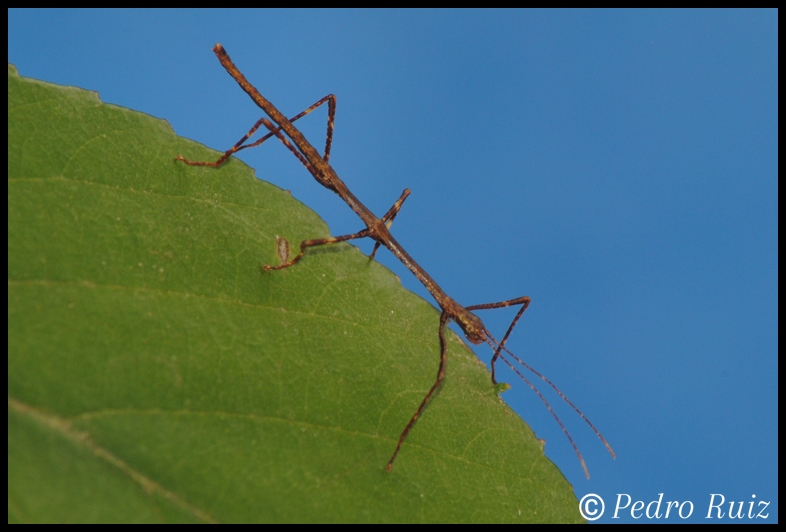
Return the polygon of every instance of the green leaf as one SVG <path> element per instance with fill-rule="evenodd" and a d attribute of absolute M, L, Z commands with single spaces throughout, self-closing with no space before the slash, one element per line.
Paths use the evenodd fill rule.
<path fill-rule="evenodd" d="M 8 522 L 86 521 L 195 522 L 349 521 L 353 522 L 580 521 L 575 494 L 526 424 L 499 399 L 483 364 L 450 332 L 447 380 L 407 439 L 390 474 L 383 470 L 400 434 L 435 377 L 439 360 L 438 310 L 403 288 L 392 273 L 347 244 L 312 250 L 296 267 L 261 274 L 262 264 L 278 264 L 277 235 L 293 243 L 330 234 L 319 217 L 282 190 L 256 179 L 252 170 L 234 158 L 220 169 L 190 167 L 173 161 L 177 153 L 196 160 L 214 160 L 218 153 L 176 136 L 166 121 L 100 102 L 96 93 L 22 78 L 8 66 Z"/>

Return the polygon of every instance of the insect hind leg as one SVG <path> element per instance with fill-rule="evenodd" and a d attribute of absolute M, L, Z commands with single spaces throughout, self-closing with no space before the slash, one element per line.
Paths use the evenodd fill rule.
<path fill-rule="evenodd" d="M 497 384 L 495 373 L 495 364 L 501 353 L 509 337 L 521 316 L 527 309 L 531 301 L 530 297 L 526 296 L 500 302 L 476 305 L 466 307 L 468 311 L 478 310 L 502 308 L 510 306 L 521 305 L 521 307 L 511 323 L 501 341 L 497 343 L 487 330 L 485 333 L 489 338 L 489 342 L 495 350 L 494 354 L 491 361 L 492 383 Z"/>
<path fill-rule="evenodd" d="M 190 161 L 179 154 L 174 160 L 178 160 L 188 165 L 193 166 L 219 167 L 230 157 L 234 154 L 242 150 L 258 146 L 270 138 L 275 136 L 275 132 L 271 131 L 258 140 L 252 143 L 246 144 L 244 143 L 255 134 L 258 129 L 263 125 L 266 119 L 261 117 L 252 127 L 246 135 L 245 135 L 219 158 L 213 162 Z M 294 122 L 310 113 L 320 106 L 327 102 L 328 104 L 328 114 L 327 129 L 325 149 L 323 157 L 326 162 L 328 162 L 332 145 L 334 122 L 336 107 L 336 98 L 334 94 L 329 94 L 312 105 L 297 115 L 289 119 L 291 123 Z M 279 132 L 281 128 L 276 128 Z"/>

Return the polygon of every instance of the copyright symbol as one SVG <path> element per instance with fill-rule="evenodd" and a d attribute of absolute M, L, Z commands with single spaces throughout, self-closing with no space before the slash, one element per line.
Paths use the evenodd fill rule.
<path fill-rule="evenodd" d="M 583 496 L 579 503 L 579 509 L 582 516 L 589 521 L 593 521 L 598 519 L 604 514 L 605 506 L 603 499 L 599 495 L 592 493 Z"/>

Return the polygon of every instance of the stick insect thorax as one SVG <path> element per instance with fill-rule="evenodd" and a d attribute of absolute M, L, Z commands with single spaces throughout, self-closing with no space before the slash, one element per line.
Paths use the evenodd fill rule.
<path fill-rule="evenodd" d="M 330 94 L 290 120 L 285 116 L 253 86 L 237 68 L 221 45 L 217 44 L 213 50 L 224 68 L 251 98 L 271 119 L 261 118 L 244 137 L 215 162 L 194 162 L 177 155 L 176 159 L 190 165 L 218 167 L 237 151 L 259 145 L 272 136 L 277 137 L 300 161 L 320 184 L 336 193 L 362 220 L 367 228 L 349 235 L 303 241 L 300 246 L 300 253 L 287 262 L 277 266 L 264 266 L 264 271 L 287 268 L 300 261 L 308 248 L 367 237 L 376 241 L 372 257 L 382 244 L 407 267 L 432 295 L 442 310 L 439 329 L 440 350 L 440 363 L 435 381 L 400 436 L 395 449 L 386 467 L 390 471 L 403 443 L 433 395 L 444 379 L 447 356 L 447 344 L 445 338 L 445 326 L 450 319 L 459 325 L 468 341 L 474 344 L 486 343 L 495 351 L 491 361 L 492 382 L 496 384 L 495 363 L 500 358 L 536 393 L 552 414 L 570 442 L 588 478 L 589 474 L 583 458 L 572 438 L 544 396 L 509 360 L 508 356 L 544 381 L 584 419 L 614 457 L 614 452 L 601 434 L 575 405 L 548 379 L 516 356 L 504 346 L 517 322 L 530 303 L 530 298 L 525 296 L 505 301 L 464 307 L 447 295 L 433 279 L 404 249 L 390 233 L 388 226 L 394 219 L 410 191 L 406 188 L 401 196 L 382 218 L 378 217 L 351 192 L 329 163 L 335 111 L 335 97 Z M 292 123 L 324 103 L 328 103 L 328 129 L 324 156 L 320 154 Z M 496 341 L 473 310 L 497 309 L 517 305 L 521 306 L 501 341 Z M 247 139 L 263 125 L 269 132 L 256 142 L 246 144 Z"/>

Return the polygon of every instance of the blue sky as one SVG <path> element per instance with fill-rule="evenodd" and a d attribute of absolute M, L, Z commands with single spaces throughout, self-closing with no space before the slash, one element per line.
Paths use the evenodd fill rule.
<path fill-rule="evenodd" d="M 413 190 L 392 228 L 397 238 L 455 300 L 467 305 L 529 295 L 534 299 L 508 346 L 551 379 L 587 414 L 613 445 L 619 457 L 613 461 L 579 418 L 549 395 L 584 454 L 593 478 L 587 482 L 568 442 L 538 400 L 514 375 L 502 376 L 515 387 L 503 396 L 547 443 L 546 452 L 572 482 L 579 498 L 590 492 L 603 496 L 607 510 L 600 522 L 633 521 L 629 509 L 613 520 L 610 511 L 619 493 L 636 500 L 693 501 L 691 521 L 704 522 L 711 494 L 722 494 L 727 501 L 771 501 L 766 522 L 778 521 L 777 300 L 777 12 L 773 10 L 585 11 L 66 11 L 8 10 L 8 59 L 22 75 L 98 91 L 103 100 L 167 119 L 177 133 L 221 150 L 231 146 L 259 117 L 259 111 L 227 75 L 209 49 L 220 41 L 247 77 L 285 113 L 293 115 L 330 92 L 339 97 L 331 162 L 353 192 L 373 210 L 383 214 L 406 186 Z M 360 230 L 359 220 L 335 195 L 318 185 L 284 148 L 272 144 L 241 154 L 261 178 L 287 189 L 322 216 L 336 235 Z M 383 251 L 379 257 L 412 290 L 432 300 L 414 277 Z M 325 110 L 298 123 L 317 146 L 324 136 Z M 511 311 L 484 311 L 485 324 L 499 337 L 513 316 Z M 475 349 L 486 362 L 491 353 Z"/>

